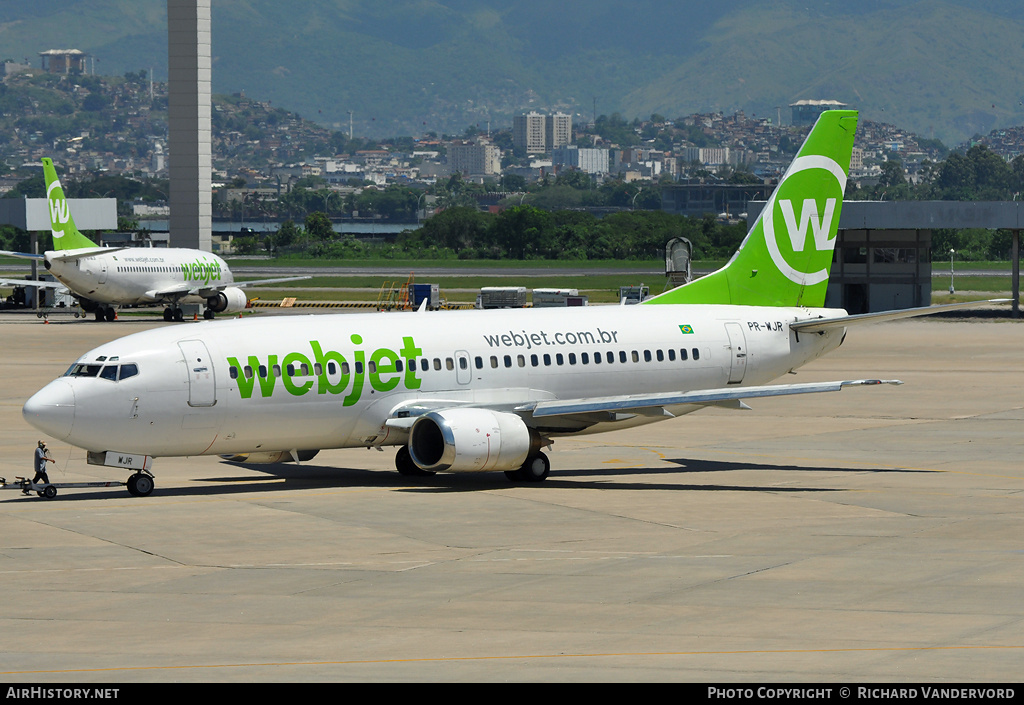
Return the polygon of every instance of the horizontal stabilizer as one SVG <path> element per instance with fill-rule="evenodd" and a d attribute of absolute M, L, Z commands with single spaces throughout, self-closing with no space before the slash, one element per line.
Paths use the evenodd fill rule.
<path fill-rule="evenodd" d="M 26 259 L 43 260 L 45 256 L 40 254 L 24 253 L 12 251 L 6 251 L 0 250 L 0 255 Z"/>
<path fill-rule="evenodd" d="M 57 254 L 56 252 L 50 253 L 49 257 L 50 261 L 66 261 L 109 254 L 131 249 L 127 247 L 112 247 L 110 248 L 96 247 L 94 248 L 82 248 L 71 250 L 64 250 Z"/>
<path fill-rule="evenodd" d="M 859 314 L 834 318 L 824 318 L 807 320 L 791 323 L 790 328 L 797 332 L 820 332 L 831 329 L 866 323 L 874 323 L 933 314 L 951 310 L 961 309 L 978 308 L 985 305 L 1009 303 L 1013 299 L 994 299 L 981 301 L 967 302 L 889 311 L 874 313 Z"/>
<path fill-rule="evenodd" d="M 886 384 L 897 385 L 903 383 L 898 380 L 865 379 L 816 383 L 741 387 L 703 390 L 677 393 L 664 393 L 583 399 L 546 401 L 537 403 L 532 409 L 533 417 L 543 417 L 602 412 L 620 412 L 643 413 L 644 409 L 688 404 L 726 406 L 722 403 L 747 399 L 813 393 L 838 391 L 847 386 L 861 386 Z M 745 408 L 744 404 L 733 408 Z"/>
<path fill-rule="evenodd" d="M 8 279 L 0 279 L 0 286 L 7 287 L 19 287 L 26 286 L 38 288 L 57 289 L 67 289 L 66 285 L 60 282 Z"/>

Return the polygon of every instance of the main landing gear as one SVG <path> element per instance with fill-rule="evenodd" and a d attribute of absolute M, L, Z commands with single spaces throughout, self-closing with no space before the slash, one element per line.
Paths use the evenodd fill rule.
<path fill-rule="evenodd" d="M 184 313 L 181 307 L 176 305 L 165 308 L 163 315 L 163 319 L 167 322 L 180 322 L 184 320 Z M 206 320 L 213 320 L 215 317 L 215 313 L 211 308 L 206 308 L 203 311 L 203 318 Z"/>
<path fill-rule="evenodd" d="M 518 470 L 505 472 L 506 477 L 513 482 L 540 482 L 546 479 L 550 472 L 550 461 L 544 453 L 538 453 L 529 457 Z"/>
<path fill-rule="evenodd" d="M 110 306 L 99 306 L 94 310 L 95 321 L 104 321 L 111 322 L 115 320 L 116 316 L 116 312 L 114 308 Z"/>
<path fill-rule="evenodd" d="M 168 307 L 164 309 L 163 316 L 163 320 L 167 322 L 175 321 L 180 323 L 183 319 L 183 314 L 182 309 L 176 305 L 173 307 Z"/>
<path fill-rule="evenodd" d="M 401 446 L 398 451 L 395 458 L 395 463 L 397 471 L 404 476 L 431 476 L 437 473 L 433 471 L 429 471 L 421 469 L 413 462 L 408 446 Z"/>

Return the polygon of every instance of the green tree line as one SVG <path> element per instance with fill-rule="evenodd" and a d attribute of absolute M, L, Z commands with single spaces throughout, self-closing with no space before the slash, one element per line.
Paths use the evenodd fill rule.
<path fill-rule="evenodd" d="M 305 218 L 301 228 L 293 221 L 286 221 L 277 233 L 263 236 L 253 234 L 235 238 L 235 248 L 245 254 L 267 249 L 280 254 L 346 259 L 375 258 L 556 260 L 649 260 L 662 258 L 668 241 L 675 237 L 684 237 L 694 245 L 694 258 L 721 259 L 731 256 L 746 234 L 745 224 L 728 225 L 719 222 L 710 214 L 702 218 L 693 218 L 657 211 L 623 211 L 600 217 L 584 211 L 548 211 L 529 205 L 509 207 L 496 213 L 483 212 L 474 207 L 456 206 L 444 210 L 425 221 L 421 228 L 400 233 L 393 244 L 365 244 L 349 234 L 337 234 L 325 213 L 315 212 Z"/>

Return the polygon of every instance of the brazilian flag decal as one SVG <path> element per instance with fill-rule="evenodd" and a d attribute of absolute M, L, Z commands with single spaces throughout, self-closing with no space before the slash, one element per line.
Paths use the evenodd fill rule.
<path fill-rule="evenodd" d="M 693 329 L 691 325 L 681 325 L 679 326 L 681 333 L 686 334 L 692 334 L 694 333 Z"/>

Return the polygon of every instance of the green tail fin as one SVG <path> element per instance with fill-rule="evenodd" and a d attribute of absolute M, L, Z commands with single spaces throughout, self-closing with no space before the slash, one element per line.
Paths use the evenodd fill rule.
<path fill-rule="evenodd" d="M 689 303 L 821 307 L 824 301 L 858 118 L 856 111 L 835 110 L 823 112 L 737 252 L 725 267 L 713 273 L 644 302 L 652 304 L 672 304 Z"/>
<path fill-rule="evenodd" d="M 79 232 L 70 213 L 68 204 L 54 166 L 52 160 L 48 158 L 42 159 L 54 249 L 59 250 L 65 250 L 87 248 L 97 248 L 96 244 Z"/>

